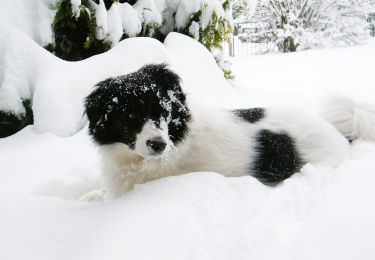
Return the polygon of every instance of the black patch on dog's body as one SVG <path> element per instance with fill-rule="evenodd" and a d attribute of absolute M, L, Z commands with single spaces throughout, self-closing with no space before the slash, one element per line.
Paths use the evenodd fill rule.
<path fill-rule="evenodd" d="M 302 161 L 298 152 L 295 146 L 294 140 L 286 133 L 278 133 L 263 129 L 256 134 L 255 141 L 256 142 L 255 149 L 256 154 L 251 169 L 252 175 L 264 183 L 269 185 L 276 184 L 289 177 L 300 169 L 302 165 Z"/>
<path fill-rule="evenodd" d="M 86 99 L 85 105 L 86 111 L 89 121 L 89 132 L 97 143 L 102 145 L 106 144 L 110 144 L 118 142 L 127 144 L 133 150 L 137 134 L 141 132 L 143 126 L 147 120 L 151 120 L 159 127 L 162 118 L 167 122 L 170 139 L 174 143 L 180 141 L 185 135 L 188 130 L 187 124 L 190 119 L 190 114 L 185 102 L 186 98 L 180 86 L 180 77 L 169 69 L 167 69 L 165 64 L 151 64 L 143 67 L 137 71 L 126 75 L 108 79 L 98 83 L 95 89 Z"/>
<path fill-rule="evenodd" d="M 259 121 L 265 117 L 265 109 L 263 108 L 252 108 L 248 109 L 238 109 L 233 111 L 236 116 L 250 123 L 255 123 Z"/>

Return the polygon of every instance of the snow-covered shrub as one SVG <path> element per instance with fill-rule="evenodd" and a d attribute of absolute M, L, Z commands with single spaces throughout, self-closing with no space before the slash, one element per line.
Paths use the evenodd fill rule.
<path fill-rule="evenodd" d="M 190 14 L 186 21 L 182 21 L 177 20 L 177 30 L 198 40 L 211 50 L 215 48 L 222 48 L 223 41 L 229 41 L 229 34 L 232 30 L 231 4 L 230 0 L 225 0 L 223 3 L 216 1 L 195 1 L 199 2 L 196 8 L 197 10 Z M 176 19 L 179 19 L 181 16 L 177 10 Z M 185 1 L 182 1 L 181 5 L 185 5 Z"/>
<path fill-rule="evenodd" d="M 202 43 L 210 50 L 221 48 L 224 41 L 228 41 L 232 26 L 231 5 L 231 0 L 111 0 L 60 0 L 53 25 L 55 42 L 47 47 L 57 56 L 67 60 L 80 60 L 105 51 L 117 44 L 120 40 L 132 37 L 143 36 L 152 37 L 163 41 L 169 32 L 176 31 L 188 35 Z"/>
<path fill-rule="evenodd" d="M 281 52 L 287 52 L 318 47 L 347 46 L 358 44 L 369 36 L 368 25 L 366 22 L 366 9 L 363 2 L 367 0 L 260 0 L 258 7 L 266 15 L 265 19 L 272 25 L 272 40 Z M 263 32 L 265 36 L 269 37 L 269 30 Z M 261 33 L 258 37 L 262 37 Z"/>
<path fill-rule="evenodd" d="M 211 1 L 203 0 L 195 1 L 195 8 L 189 8 L 192 5 L 186 1 L 182 1 L 176 13 L 176 27 L 178 32 L 188 35 L 197 40 L 207 47 L 213 54 L 218 65 L 224 71 L 224 76 L 228 79 L 233 79 L 234 76 L 231 70 L 230 62 L 222 56 L 224 55 L 217 51 L 222 49 L 222 43 L 230 41 L 229 35 L 232 31 L 232 4 L 231 0 L 226 0 L 221 2 L 215 0 Z"/>
<path fill-rule="evenodd" d="M 350 46 L 362 43 L 365 40 L 369 37 L 369 28 L 366 20 L 367 12 L 364 2 L 365 0 L 322 0 L 316 2 L 317 10 L 315 16 L 310 20 L 313 39 L 311 42 L 303 38 L 304 42 L 301 41 L 301 47 L 305 49 L 313 47 L 322 47 L 326 46 L 330 47 L 337 46 Z"/>
<path fill-rule="evenodd" d="M 99 37 L 97 33 L 97 27 L 96 18 L 93 14 L 92 6 L 89 4 L 89 0 L 83 0 L 81 5 L 79 2 L 78 5 L 76 3 L 70 0 L 62 0 L 57 3 L 57 11 L 52 25 L 54 34 L 54 43 L 47 46 L 47 49 L 53 52 L 57 56 L 65 60 L 74 61 L 81 60 L 97 54 L 102 53 L 110 49 L 110 44 Z"/>
<path fill-rule="evenodd" d="M 247 8 L 247 2 L 243 0 L 235 0 L 232 7 L 232 13 L 233 19 L 236 19 L 243 16 L 247 16 L 245 15 Z"/>
<path fill-rule="evenodd" d="M 130 3 L 128 4 L 132 5 L 136 3 L 136 0 L 103 0 L 106 9 L 109 10 L 113 3 L 117 2 L 122 3 Z M 97 4 L 101 3 L 100 2 L 100 0 L 92 0 Z"/>
<path fill-rule="evenodd" d="M 232 62 L 218 50 L 217 49 L 213 51 L 212 52 L 216 62 L 220 69 L 224 72 L 224 77 L 227 79 L 231 79 L 232 81 L 235 77 L 232 71 Z"/>
<path fill-rule="evenodd" d="M 22 103 L 26 113 L 22 113 L 17 115 L 10 111 L 1 111 L 0 109 L 0 138 L 6 137 L 11 135 L 17 132 L 22 129 L 26 126 L 32 124 L 33 124 L 33 113 L 31 107 L 31 101 L 29 100 L 24 100 Z"/>
<path fill-rule="evenodd" d="M 255 11 L 257 4 L 257 0 L 233 0 L 232 9 L 232 15 L 234 20 L 238 19 L 249 20 L 253 15 Z"/>

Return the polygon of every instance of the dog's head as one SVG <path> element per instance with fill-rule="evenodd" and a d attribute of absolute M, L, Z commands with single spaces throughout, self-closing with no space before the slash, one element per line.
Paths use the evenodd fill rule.
<path fill-rule="evenodd" d="M 127 145 L 129 149 L 145 157 L 154 157 L 162 155 L 177 143 L 183 139 L 188 129 L 187 124 L 190 118 L 190 114 L 185 102 L 186 98 L 180 86 L 180 77 L 176 74 L 167 68 L 166 64 L 151 64 L 143 67 L 137 71 L 123 76 L 108 79 L 98 83 L 92 93 L 86 98 L 85 105 L 86 113 L 89 120 L 89 131 L 96 143 L 100 145 L 108 145 L 116 143 L 121 143 Z"/>

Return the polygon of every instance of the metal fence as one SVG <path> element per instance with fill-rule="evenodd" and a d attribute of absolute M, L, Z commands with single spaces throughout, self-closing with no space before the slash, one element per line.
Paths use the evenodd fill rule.
<path fill-rule="evenodd" d="M 271 40 L 273 36 L 273 30 L 270 23 L 262 21 L 244 21 L 242 22 L 238 22 L 234 24 L 234 32 L 232 36 L 232 41 L 224 47 L 224 52 L 231 56 L 248 55 L 262 54 L 271 51 L 275 48 L 275 44 Z"/>
<path fill-rule="evenodd" d="M 226 43 L 223 50 L 225 54 L 227 54 L 232 57 L 235 56 L 252 55 L 263 54 L 267 52 L 268 52 L 274 48 L 274 44 L 270 42 L 263 42 L 259 43 L 253 42 L 247 42 L 242 40 L 237 36 L 233 36 L 232 39 L 231 43 Z"/>

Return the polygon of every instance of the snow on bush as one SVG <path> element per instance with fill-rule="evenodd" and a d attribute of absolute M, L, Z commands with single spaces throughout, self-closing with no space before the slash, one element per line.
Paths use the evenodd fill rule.
<path fill-rule="evenodd" d="M 40 45 L 43 46 L 51 42 L 52 38 L 51 23 L 56 12 L 55 7 L 55 0 L 0 0 L 0 24 L 5 28 L 11 29 L 14 28 L 22 31 Z M 6 39 L 6 35 L 1 34 L 0 49 Z"/>
<path fill-rule="evenodd" d="M 256 9 L 257 5 L 257 0 L 234 0 L 233 2 L 232 11 L 233 19 L 238 20 L 240 19 L 245 20 L 249 20 L 253 15 Z"/>
<path fill-rule="evenodd" d="M 53 32 L 53 42 L 46 46 L 46 48 L 57 56 L 65 60 L 74 61 L 81 60 L 106 51 L 111 47 L 110 43 L 106 40 L 108 29 L 107 14 L 103 2 L 98 5 L 87 3 L 93 3 L 88 0 L 83 0 L 79 6 L 72 5 L 71 0 L 61 0 L 56 3 L 57 11 L 52 24 Z M 77 0 L 74 4 L 80 4 Z"/>
<path fill-rule="evenodd" d="M 111 6 L 118 6 L 121 10 L 121 21 L 123 30 L 125 35 L 127 35 L 130 37 L 134 37 L 138 35 L 140 33 L 142 29 L 142 25 L 141 20 L 137 17 L 139 17 L 137 11 L 130 6 L 130 5 L 126 3 L 122 4 L 117 4 L 115 3 Z"/>
<path fill-rule="evenodd" d="M 106 51 L 105 43 L 115 46 L 122 39 L 137 36 L 148 36 L 163 40 L 170 31 L 177 31 L 186 34 L 198 40 L 209 48 L 221 48 L 224 41 L 229 40 L 228 34 L 231 30 L 232 19 L 231 14 L 231 0 L 137 0 L 132 5 L 124 1 L 106 1 L 100 0 L 96 1 L 58 0 L 57 14 L 54 23 L 55 42 L 49 48 L 59 57 L 70 60 L 70 56 L 76 57 L 78 52 L 82 52 L 81 59 L 89 57 L 94 54 Z M 74 42 L 77 38 L 82 40 L 76 43 L 82 48 L 80 49 L 59 48 L 65 41 L 55 38 L 62 34 L 66 40 Z M 95 30 L 95 39 L 93 39 L 93 30 Z M 57 27 L 60 23 L 62 28 Z"/>
<path fill-rule="evenodd" d="M 210 50 L 221 49 L 224 41 L 228 41 L 232 26 L 231 5 L 231 0 L 148 0 L 126 1 L 108 1 L 98 0 L 94 1 L 86 0 L 57 0 L 57 12 L 53 23 L 54 41 L 46 47 L 58 57 L 72 61 L 81 60 L 106 51 L 117 44 L 120 40 L 131 37 L 142 36 L 152 37 L 162 41 L 169 32 L 176 31 L 188 35 L 202 43 Z M 224 75 L 230 75 L 225 70 Z"/>
<path fill-rule="evenodd" d="M 32 77 L 34 69 L 34 64 L 29 62 L 29 58 L 28 47 L 20 49 L 15 48 L 21 42 L 29 37 L 42 46 L 52 41 L 51 22 L 55 13 L 54 9 L 54 0 L 31 0 L 27 1 L 21 0 L 2 0 L 0 3 L 0 32 L 1 36 L 0 45 L 0 137 L 5 137 L 21 129 L 33 121 L 30 100 L 30 90 L 32 87 L 27 79 L 17 76 L 17 70 L 23 73 Z"/>

